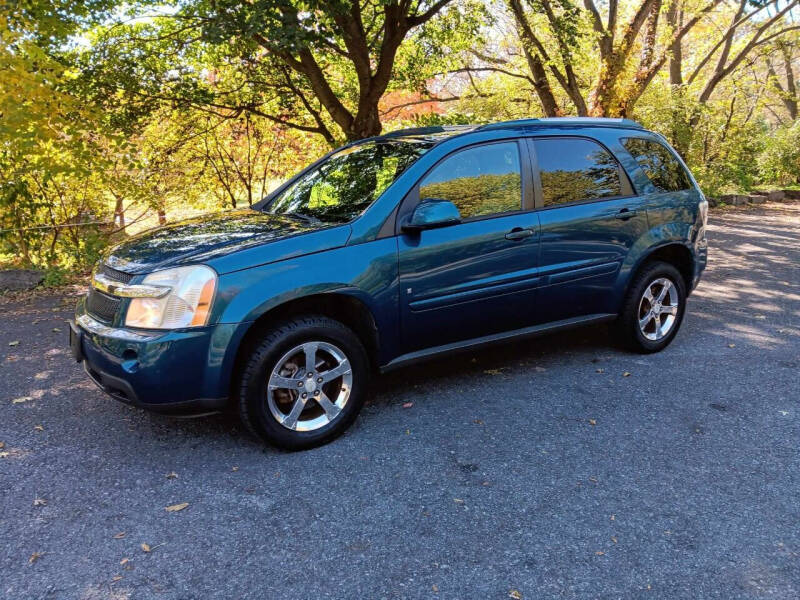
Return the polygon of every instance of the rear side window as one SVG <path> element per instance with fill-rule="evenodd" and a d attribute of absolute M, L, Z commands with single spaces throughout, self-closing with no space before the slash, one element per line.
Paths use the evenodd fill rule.
<path fill-rule="evenodd" d="M 674 156 L 670 150 L 657 141 L 640 138 L 626 138 L 620 141 L 638 163 L 656 189 L 660 192 L 669 192 L 690 189 L 692 185 L 688 176 L 683 167 Z"/>
<path fill-rule="evenodd" d="M 579 138 L 541 138 L 533 140 L 543 193 L 543 206 L 547 206 L 623 195 L 620 177 L 620 168 L 615 158 L 599 144 L 590 140 Z"/>
<path fill-rule="evenodd" d="M 522 199 L 520 160 L 517 142 L 488 144 L 462 150 L 450 156 L 436 166 L 420 183 L 419 193 L 420 199 L 442 199 L 451 201 L 457 206 L 463 219 L 520 210 Z"/>

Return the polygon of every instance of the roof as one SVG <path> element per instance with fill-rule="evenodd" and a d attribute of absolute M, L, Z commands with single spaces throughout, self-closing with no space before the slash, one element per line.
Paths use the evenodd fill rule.
<path fill-rule="evenodd" d="M 377 136 L 377 139 L 410 138 L 423 138 L 432 141 L 440 141 L 455 135 L 476 131 L 512 129 L 548 128 L 571 127 L 606 127 L 610 128 L 645 129 L 642 125 L 633 120 L 620 118 L 580 117 L 554 117 L 552 118 L 535 118 L 514 120 L 480 125 L 450 125 L 423 127 L 398 130 Z"/>

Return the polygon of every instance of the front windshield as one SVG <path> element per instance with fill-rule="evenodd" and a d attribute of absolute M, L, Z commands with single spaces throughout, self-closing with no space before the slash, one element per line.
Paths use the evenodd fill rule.
<path fill-rule="evenodd" d="M 331 223 L 346 223 L 357 217 L 409 166 L 432 146 L 433 142 L 421 140 L 379 140 L 348 147 L 331 155 L 328 159 L 302 176 L 268 204 L 265 210 L 270 213 L 291 215 Z"/>

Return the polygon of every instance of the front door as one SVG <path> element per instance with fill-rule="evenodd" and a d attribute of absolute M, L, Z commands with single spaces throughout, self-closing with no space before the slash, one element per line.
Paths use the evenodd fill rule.
<path fill-rule="evenodd" d="M 540 251 L 539 260 L 541 287 L 537 302 L 537 322 L 543 323 L 594 315 L 609 314 L 616 311 L 620 290 L 616 289 L 620 270 L 633 244 L 648 229 L 646 211 L 641 199 L 635 195 L 624 171 L 610 152 L 594 140 L 574 137 L 534 138 L 530 143 L 534 151 L 540 210 Z"/>
<path fill-rule="evenodd" d="M 517 328 L 530 323 L 533 318 L 535 289 L 537 283 L 538 223 L 537 213 L 523 210 L 523 193 L 529 193 L 529 173 L 522 169 L 521 149 L 517 141 L 505 141 L 470 147 L 452 154 L 440 161 L 419 183 L 417 199 L 444 199 L 453 202 L 459 209 L 462 219 L 460 224 L 417 232 L 400 234 L 398 238 L 402 333 L 406 353 Z"/>

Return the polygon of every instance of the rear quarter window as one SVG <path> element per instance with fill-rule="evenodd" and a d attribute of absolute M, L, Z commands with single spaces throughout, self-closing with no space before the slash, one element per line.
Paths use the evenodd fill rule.
<path fill-rule="evenodd" d="M 653 140 L 641 138 L 623 138 L 621 142 L 625 148 L 637 162 L 658 192 L 670 192 L 691 189 L 692 185 L 688 175 L 684 168 L 669 149 L 661 143 Z"/>

